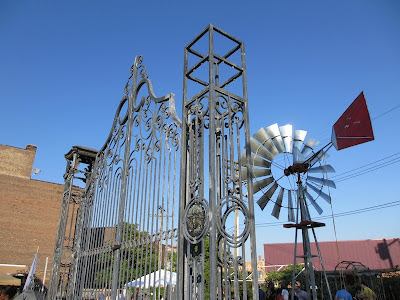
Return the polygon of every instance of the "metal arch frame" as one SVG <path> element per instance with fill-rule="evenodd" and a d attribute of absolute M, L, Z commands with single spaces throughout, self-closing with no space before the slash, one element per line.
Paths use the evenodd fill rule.
<path fill-rule="evenodd" d="M 233 286 L 235 300 L 239 297 L 239 273 L 245 274 L 242 257 L 231 258 L 228 254 L 232 240 L 236 242 L 235 247 L 242 247 L 242 255 L 245 256 L 244 243 L 250 235 L 250 245 L 252 269 L 257 271 L 253 194 L 252 179 L 252 168 L 250 162 L 250 140 L 244 43 L 211 24 L 185 47 L 184 62 L 182 140 L 180 192 L 178 262 L 178 299 L 204 298 L 205 279 L 204 275 L 205 259 L 205 235 L 209 236 L 209 262 L 210 266 L 209 285 L 210 296 L 220 299 L 224 293 L 228 300 L 231 296 L 226 283 L 232 279 L 226 275 L 228 270 L 234 269 Z M 240 173 L 237 177 L 233 163 L 228 167 L 227 160 L 236 161 L 247 166 L 248 211 L 241 210 L 248 225 L 244 236 L 232 236 L 228 239 L 223 229 L 224 225 L 216 221 L 226 218 L 222 214 L 222 206 L 229 213 L 236 204 L 230 200 L 235 195 L 243 204 L 243 181 Z M 216 34 L 232 42 L 236 45 L 223 56 L 214 52 L 214 38 Z M 222 83 L 219 82 L 219 67 L 222 63 L 231 67 L 237 72 Z M 193 46 L 203 37 L 208 38 L 208 54 L 203 54 L 195 50 Z M 196 77 L 193 73 L 208 61 L 208 78 L 207 82 Z M 230 85 L 233 81 L 241 78 L 243 98 L 229 91 Z M 204 87 L 199 93 L 188 99 L 188 80 Z M 240 162 L 240 134 L 241 130 L 244 134 L 244 145 L 247 153 L 246 162 Z M 187 231 L 188 218 L 197 219 L 196 225 L 201 227 L 197 234 L 191 227 Z M 253 298 L 258 299 L 258 280 L 253 276 Z M 205 194 L 206 187 L 204 172 L 208 163 L 208 198 Z M 190 67 L 188 58 L 190 53 L 200 60 Z M 235 53 L 240 53 L 240 64 L 235 63 L 229 59 Z M 246 281 L 243 281 L 243 299 L 247 299 Z M 208 162 L 205 153 L 207 129 L 208 131 Z M 241 118 L 235 115 L 240 110 Z M 194 236 L 187 235 L 192 230 Z"/>
<path fill-rule="evenodd" d="M 113 161 L 120 166 L 111 176 L 115 177 L 115 197 L 111 196 L 109 201 L 116 202 L 112 206 L 116 214 L 107 218 L 117 222 L 110 246 L 99 245 L 99 251 L 105 251 L 112 259 L 111 263 L 106 263 L 106 257 L 90 258 L 90 253 L 98 250 L 90 248 L 91 240 L 96 241 L 96 237 L 92 238 L 87 238 L 82 255 L 87 261 L 83 264 L 88 265 L 95 262 L 101 265 L 95 266 L 95 272 L 106 272 L 110 268 L 110 277 L 103 277 L 104 282 L 100 284 L 102 288 L 111 288 L 111 298 L 116 298 L 118 291 L 124 282 L 134 280 L 142 274 L 150 273 L 153 264 L 161 270 L 161 265 L 156 265 L 156 260 L 147 262 L 147 253 L 157 252 L 165 258 L 166 254 L 161 254 L 163 247 L 162 240 L 166 241 L 172 249 L 172 241 L 175 235 L 172 220 L 172 227 L 168 230 L 168 219 L 166 223 L 166 230 L 158 227 L 158 217 L 154 214 L 145 216 L 146 206 L 154 210 L 155 202 L 160 203 L 160 181 L 155 182 L 156 174 L 152 174 L 154 166 L 155 153 L 161 150 L 161 145 L 155 136 L 156 131 L 165 136 L 164 157 L 169 150 L 169 143 L 175 144 L 175 156 L 179 148 L 179 133 L 175 132 L 181 123 L 175 111 L 174 95 L 172 93 L 160 98 L 155 96 L 151 82 L 142 63 L 142 56 L 137 56 L 131 70 L 131 75 L 125 87 L 124 96 L 117 111 L 110 133 L 96 161 L 95 172 L 97 172 L 93 188 L 97 192 L 107 184 L 107 175 L 101 171 L 108 168 L 107 160 L 111 157 Z M 145 268 L 130 270 L 126 277 L 120 273 L 125 271 L 124 263 L 127 259 L 134 261 L 140 257 L 133 257 L 129 249 L 141 249 L 140 256 L 146 263 Z M 82 297 L 85 283 L 94 280 L 92 271 L 88 271 L 83 268 L 84 273 L 76 297 Z M 171 116 L 175 129 L 170 126 L 162 127 L 163 121 Z M 146 84 L 148 96 L 137 99 L 139 92 Z M 138 159 L 143 163 L 143 174 L 137 174 L 137 164 Z M 165 106 L 164 102 L 168 104 L 164 111 L 152 110 L 149 106 Z M 158 185 L 158 195 L 156 200 L 156 188 L 146 189 L 148 182 Z M 165 172 L 160 171 L 158 175 L 163 174 L 168 181 L 168 186 L 172 182 L 170 173 L 166 176 Z M 119 116 L 127 101 L 127 111 L 125 115 Z M 133 224 L 135 229 L 125 228 L 126 224 Z M 119 148 L 113 148 L 115 143 L 119 143 Z M 93 195 L 95 201 L 101 195 Z M 93 206 L 91 211 L 87 214 L 93 216 Z M 176 174 L 175 169 L 171 175 L 175 178 Z M 148 137 L 142 136 L 146 130 Z M 167 203 L 161 203 L 170 209 Z M 94 205 L 104 200 L 100 199 Z M 138 127 L 134 134 L 134 127 Z M 159 157 L 159 164 L 163 158 Z M 127 219 L 133 221 L 127 223 Z M 97 295 L 102 292 L 96 291 Z"/>
<path fill-rule="evenodd" d="M 68 157 L 65 188 L 54 255 L 50 299 L 80 299 L 88 295 L 95 297 L 105 289 L 114 299 L 121 287 L 128 293 L 129 288 L 124 284 L 151 270 L 173 268 L 174 258 L 174 242 L 177 232 L 174 222 L 175 191 L 177 156 L 180 149 L 180 120 L 176 113 L 173 93 L 160 98 L 156 97 L 141 56 L 137 56 L 130 72 L 131 74 L 124 89 L 123 97 L 117 109 L 110 132 L 103 147 L 93 156 L 87 173 L 86 188 L 81 190 L 79 208 L 76 212 L 74 222 L 67 219 L 72 196 L 70 192 L 80 157 L 76 153 Z M 70 249 L 67 277 L 59 280 L 61 261 L 63 247 L 62 243 L 68 236 L 73 236 L 74 243 Z M 142 269 L 130 269 L 127 276 L 124 264 L 128 259 L 147 262 Z M 162 211 L 157 215 L 148 213 L 157 206 L 165 208 L 166 214 Z M 172 272 L 163 272 L 164 284 L 172 278 Z M 66 235 L 67 222 L 75 230 Z M 138 166 L 134 163 L 140 159 L 144 167 L 138 171 Z M 172 288 L 164 289 L 164 295 L 171 296 Z M 160 218 L 172 217 L 172 221 L 160 222 Z M 131 253 L 141 253 L 141 259 L 131 256 Z M 148 95 L 137 99 L 142 92 Z M 160 292 L 160 288 L 154 285 L 153 289 Z M 144 188 L 149 183 L 151 188 Z M 103 277 L 110 270 L 110 274 Z M 140 295 L 133 295 L 136 299 Z"/>
<path fill-rule="evenodd" d="M 351 265 L 352 267 L 352 269 L 357 271 L 361 269 L 356 268 L 358 267 L 356 266 L 360 266 L 363 268 L 360 270 L 370 270 L 365 265 L 360 262 L 352 261 L 340 261 L 335 267 L 335 271 L 339 271 L 348 270 Z M 343 265 L 343 264 L 347 264 L 345 268 L 343 269 L 338 269 L 339 267 Z"/>

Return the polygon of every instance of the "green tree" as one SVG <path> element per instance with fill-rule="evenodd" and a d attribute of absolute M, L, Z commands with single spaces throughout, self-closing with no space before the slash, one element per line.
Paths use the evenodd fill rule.
<path fill-rule="evenodd" d="M 268 273 L 267 272 L 266 279 L 265 277 L 266 282 L 271 282 L 275 284 L 278 283 L 282 283 L 286 285 L 292 282 L 293 265 L 289 265 L 284 268 L 284 269 L 277 271 L 272 271 Z M 296 264 L 295 274 L 297 275 L 303 268 L 304 266 L 300 264 Z M 296 277 L 296 281 L 303 281 L 303 276 Z"/>
<path fill-rule="evenodd" d="M 158 265 L 159 262 L 158 251 L 159 244 L 151 239 L 147 232 L 139 231 L 136 224 L 123 223 L 122 238 L 122 243 L 126 245 L 132 245 L 129 247 L 121 250 L 121 257 L 119 273 L 119 282 L 123 285 L 129 281 L 137 279 L 137 278 L 153 272 L 160 268 L 166 269 L 166 262 L 172 263 L 172 269 L 173 271 L 176 270 L 177 258 L 177 254 L 172 252 L 167 252 L 160 267 Z M 112 271 L 114 264 L 114 255 L 110 252 L 109 252 L 98 255 L 97 262 L 98 266 L 95 278 L 95 285 L 99 287 L 112 283 Z M 171 253 L 172 255 L 172 262 L 171 261 Z M 115 235 L 117 230 L 115 229 Z"/>

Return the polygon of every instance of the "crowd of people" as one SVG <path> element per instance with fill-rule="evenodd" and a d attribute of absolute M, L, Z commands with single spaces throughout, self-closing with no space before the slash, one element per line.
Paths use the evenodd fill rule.
<path fill-rule="evenodd" d="M 333 294 L 335 300 L 376 300 L 376 294 L 367 286 L 365 282 L 363 282 L 357 287 L 357 291 L 353 297 L 346 289 L 338 290 L 334 296 Z M 264 291 L 259 285 L 259 300 L 287 300 L 291 299 L 291 289 L 284 285 L 281 285 L 281 287 L 276 290 L 273 286 L 268 288 Z M 307 299 L 307 291 L 303 290 L 301 286 L 296 286 L 294 289 L 294 300 L 300 300 Z"/>
<path fill-rule="evenodd" d="M 361 282 L 361 284 L 357 287 L 355 295 L 351 295 L 346 289 L 337 290 L 336 294 L 331 294 L 335 300 L 376 300 L 376 294 L 367 286 L 365 282 Z M 259 300 L 290 300 L 291 298 L 292 289 L 282 283 L 278 289 L 273 286 L 269 286 L 264 290 L 259 284 Z M 308 299 L 308 294 L 301 286 L 297 285 L 293 290 L 295 300 L 304 300 Z M 110 298 L 104 289 L 99 295 L 97 299 L 100 300 L 106 300 Z M 122 290 L 120 290 L 117 296 L 116 300 L 126 300 L 125 296 Z M 138 288 L 136 292 L 136 297 L 133 295 L 131 295 L 131 299 L 147 299 L 147 297 L 143 297 L 143 295 L 138 295 Z"/>

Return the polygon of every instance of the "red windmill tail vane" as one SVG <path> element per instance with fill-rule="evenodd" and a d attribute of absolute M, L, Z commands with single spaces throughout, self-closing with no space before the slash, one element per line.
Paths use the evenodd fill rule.
<path fill-rule="evenodd" d="M 331 140 L 336 149 L 339 150 L 354 146 L 356 145 L 374 140 L 374 138 L 371 121 L 363 91 L 359 95 L 347 109 L 332 127 L 332 135 Z"/>

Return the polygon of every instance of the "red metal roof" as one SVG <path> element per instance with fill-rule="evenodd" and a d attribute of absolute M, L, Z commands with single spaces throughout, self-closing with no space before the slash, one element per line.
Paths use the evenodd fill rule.
<path fill-rule="evenodd" d="M 392 238 L 388 239 L 360 240 L 334 242 L 336 241 L 318 242 L 326 271 L 333 271 L 338 263 L 342 261 L 351 261 L 360 262 L 371 270 L 378 270 L 391 269 L 400 264 L 400 238 Z M 265 265 L 282 265 L 293 264 L 294 260 L 294 243 L 278 243 L 274 244 L 264 244 L 264 249 Z M 318 257 L 313 260 L 314 265 L 317 270 L 322 270 Z M 311 243 L 311 251 L 313 255 L 319 255 L 315 243 Z M 300 241 L 297 246 L 297 255 L 302 255 L 303 247 Z M 298 258 L 296 263 L 304 263 L 302 258 Z"/>

